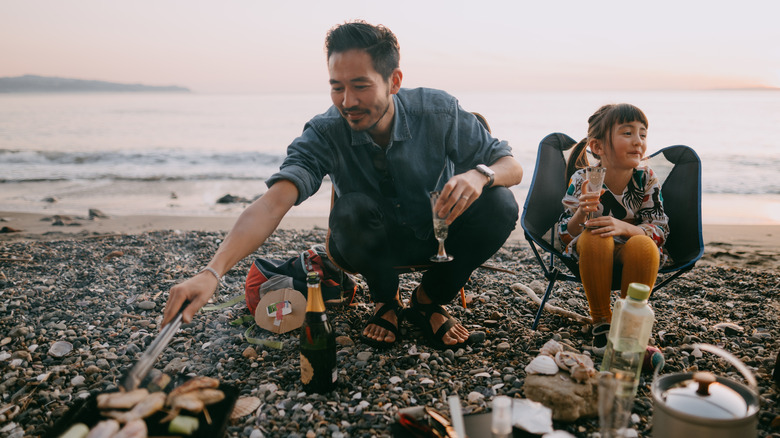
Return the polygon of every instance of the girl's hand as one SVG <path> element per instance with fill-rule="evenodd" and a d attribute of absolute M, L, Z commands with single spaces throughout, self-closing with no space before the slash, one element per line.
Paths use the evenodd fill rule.
<path fill-rule="evenodd" d="M 633 225 L 610 216 L 603 216 L 586 221 L 586 226 L 591 227 L 596 227 L 591 229 L 592 234 L 607 237 L 621 236 L 628 237 L 637 234 L 637 230 L 641 233 L 643 233 L 642 229 Z"/>
<path fill-rule="evenodd" d="M 587 215 L 587 213 L 599 211 L 598 210 L 600 203 L 600 197 L 604 190 L 602 189 L 597 192 L 588 192 L 588 180 L 584 180 L 582 184 L 581 193 L 579 197 L 579 206 L 578 208 L 583 215 Z"/>

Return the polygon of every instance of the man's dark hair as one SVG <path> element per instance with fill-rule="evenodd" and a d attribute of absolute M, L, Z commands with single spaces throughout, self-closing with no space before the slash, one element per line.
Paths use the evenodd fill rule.
<path fill-rule="evenodd" d="M 355 49 L 365 50 L 371 56 L 374 68 L 385 80 L 389 79 L 393 71 L 399 67 L 400 59 L 400 47 L 394 34 L 388 29 L 381 25 L 372 25 L 362 20 L 357 20 L 336 26 L 329 30 L 326 36 L 325 46 L 328 61 L 333 53 L 340 53 Z"/>

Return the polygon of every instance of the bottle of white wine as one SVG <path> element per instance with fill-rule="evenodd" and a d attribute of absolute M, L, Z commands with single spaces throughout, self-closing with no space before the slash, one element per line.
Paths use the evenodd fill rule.
<path fill-rule="evenodd" d="M 335 389 L 337 378 L 336 343 L 335 334 L 328 320 L 321 292 L 319 276 L 316 272 L 310 272 L 307 277 L 307 302 L 306 311 L 300 334 L 300 361 L 301 379 L 304 389 L 308 393 L 326 393 Z"/>

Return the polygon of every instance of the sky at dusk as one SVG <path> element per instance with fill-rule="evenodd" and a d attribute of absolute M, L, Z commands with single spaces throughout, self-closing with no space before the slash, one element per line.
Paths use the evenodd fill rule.
<path fill-rule="evenodd" d="M 327 91 L 328 81 L 323 44 L 326 31 L 334 25 L 357 18 L 388 26 L 397 35 L 401 47 L 404 87 L 428 86 L 451 91 L 685 89 L 762 87 L 780 87 L 780 0 L 725 2 L 699 1 L 521 1 L 403 0 L 388 2 L 361 0 L 290 1 L 240 0 L 212 1 L 187 0 L 127 1 L 83 0 L 0 0 L 0 77 L 30 74 L 153 85 L 181 85 L 199 92 L 218 93 Z"/>

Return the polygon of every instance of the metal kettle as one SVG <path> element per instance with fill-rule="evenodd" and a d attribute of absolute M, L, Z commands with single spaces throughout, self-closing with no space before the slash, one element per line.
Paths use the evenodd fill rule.
<path fill-rule="evenodd" d="M 695 344 L 701 350 L 713 353 L 729 361 L 745 378 L 748 385 L 715 375 L 709 372 L 685 373 L 675 373 L 659 377 L 656 372 L 652 386 L 653 403 L 653 437 L 681 437 L 685 438 L 702 437 L 712 438 L 743 437 L 757 437 L 759 399 L 755 377 L 746 366 L 733 355 L 720 348 L 707 344 Z"/>

